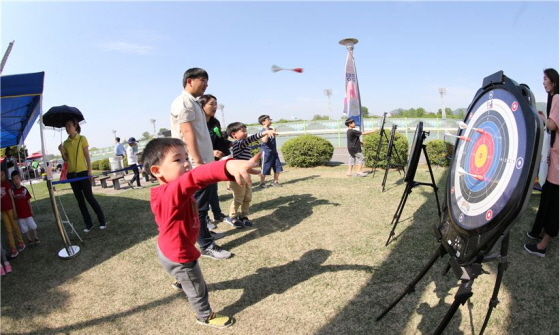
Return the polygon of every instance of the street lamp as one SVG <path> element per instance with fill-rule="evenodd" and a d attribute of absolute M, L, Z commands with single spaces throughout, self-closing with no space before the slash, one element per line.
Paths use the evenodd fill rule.
<path fill-rule="evenodd" d="M 113 135 L 116 140 L 116 133 L 117 131 L 116 130 L 112 130 Z"/>
<path fill-rule="evenodd" d="M 324 92 L 328 99 L 328 112 L 329 120 L 333 119 L 332 118 L 331 107 L 331 102 L 330 98 L 332 94 L 332 90 L 330 89 L 325 89 Z"/>
<path fill-rule="evenodd" d="M 446 88 L 439 88 L 439 92 L 441 99 L 442 116 L 442 120 L 446 120 L 446 114 L 444 100 L 444 96 L 446 93 Z"/>
<path fill-rule="evenodd" d="M 150 119 L 150 123 L 152 123 L 154 132 L 152 133 L 154 134 L 153 136 L 155 139 L 156 135 L 156 128 L 155 123 L 156 125 L 156 120 L 154 119 Z"/>
<path fill-rule="evenodd" d="M 224 108 L 225 108 L 224 104 L 221 104 L 221 102 L 218 106 L 219 110 L 220 108 L 222 119 L 222 124 L 224 128 L 226 126 L 225 121 Z"/>

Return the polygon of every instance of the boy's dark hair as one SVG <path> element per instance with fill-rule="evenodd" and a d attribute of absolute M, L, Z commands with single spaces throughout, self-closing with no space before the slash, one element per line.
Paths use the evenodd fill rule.
<path fill-rule="evenodd" d="M 226 129 L 226 133 L 228 137 L 231 137 L 231 134 L 240 130 L 243 128 L 246 128 L 246 125 L 243 123 L 239 122 L 235 122 L 230 124 L 229 124 Z"/>
<path fill-rule="evenodd" d="M 21 176 L 18 170 L 15 170 L 11 172 L 11 178 L 13 179 L 14 176 L 18 176 L 21 177 Z"/>
<path fill-rule="evenodd" d="M 121 140 L 120 137 L 116 137 L 115 140 L 120 143 Z"/>
<path fill-rule="evenodd" d="M 153 139 L 147 144 L 142 153 L 143 165 L 144 171 L 151 176 L 155 178 L 150 171 L 151 165 L 159 165 L 162 160 L 164 159 L 166 154 L 173 148 L 178 147 L 184 147 L 184 143 L 182 140 L 175 138 L 157 138 Z"/>
<path fill-rule="evenodd" d="M 350 124 L 355 122 L 352 118 L 348 118 L 344 121 L 346 122 L 344 123 L 346 127 L 347 125 L 347 128 Z"/>
<path fill-rule="evenodd" d="M 208 73 L 203 69 L 201 68 L 190 68 L 184 73 L 183 80 L 183 88 L 185 88 L 187 83 L 188 78 L 189 79 L 193 79 L 200 78 L 209 79 Z"/>
<path fill-rule="evenodd" d="M 259 116 L 258 120 L 259 124 L 261 124 L 262 125 L 264 121 L 268 118 L 270 118 L 270 116 L 268 115 L 262 115 L 260 116 Z"/>

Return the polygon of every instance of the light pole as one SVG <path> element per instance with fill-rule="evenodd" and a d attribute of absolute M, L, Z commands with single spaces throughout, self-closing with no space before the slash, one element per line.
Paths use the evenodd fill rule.
<path fill-rule="evenodd" d="M 346 80 L 345 87 L 346 91 L 345 98 L 345 112 L 347 116 L 352 118 L 356 121 L 356 125 L 359 125 L 360 130 L 364 129 L 362 122 L 361 103 L 357 73 L 355 65 L 353 52 L 354 48 L 354 45 L 358 43 L 358 40 L 354 38 L 347 38 L 339 41 L 339 44 L 345 46 L 348 52 L 346 63 Z"/>
<path fill-rule="evenodd" d="M 150 119 L 150 123 L 152 123 L 154 132 L 153 134 L 154 134 L 153 136 L 155 139 L 156 135 L 156 128 L 155 123 L 156 125 L 156 120 L 154 119 Z"/>
<path fill-rule="evenodd" d="M 223 127 L 226 127 L 225 120 L 224 108 L 225 108 L 224 104 L 221 104 L 221 102 L 218 106 L 219 110 L 220 108 L 222 119 L 222 123 Z"/>
<path fill-rule="evenodd" d="M 332 118 L 331 105 L 331 100 L 330 98 L 332 94 L 332 90 L 330 89 L 325 89 L 324 92 L 328 99 L 328 112 L 329 120 L 333 119 Z"/>
<path fill-rule="evenodd" d="M 444 100 L 444 96 L 446 93 L 446 88 L 439 88 L 439 92 L 441 99 L 442 116 L 442 120 L 446 120 L 446 114 Z"/>
<path fill-rule="evenodd" d="M 116 133 L 117 131 L 116 130 L 112 130 L 113 135 L 116 140 Z"/>

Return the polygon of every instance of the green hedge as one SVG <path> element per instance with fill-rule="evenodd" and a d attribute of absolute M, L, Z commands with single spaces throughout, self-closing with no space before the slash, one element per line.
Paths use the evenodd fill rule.
<path fill-rule="evenodd" d="M 283 155 L 284 160 L 288 166 L 297 167 L 314 167 L 323 165 L 331 160 L 334 152 L 334 146 L 327 140 L 318 136 L 312 135 L 303 135 L 289 140 L 284 143 L 280 149 Z"/>
<path fill-rule="evenodd" d="M 443 140 L 432 140 L 426 143 L 426 150 L 430 164 L 434 165 L 443 166 L 449 166 L 450 160 L 453 154 L 454 149 L 453 145 Z"/>
<path fill-rule="evenodd" d="M 363 151 L 365 158 L 365 163 L 366 167 L 374 167 L 374 163 L 376 168 L 385 168 L 387 165 L 386 157 L 388 152 L 388 139 L 390 139 L 391 130 L 383 130 L 387 137 L 383 136 L 382 145 L 379 152 L 379 157 L 376 157 L 381 132 L 377 131 L 369 135 L 364 136 L 363 141 Z M 392 151 L 392 156 L 391 163 L 394 165 L 406 165 L 408 156 L 409 146 L 408 142 L 405 136 L 399 133 L 395 133 L 394 143 L 396 151 Z"/>

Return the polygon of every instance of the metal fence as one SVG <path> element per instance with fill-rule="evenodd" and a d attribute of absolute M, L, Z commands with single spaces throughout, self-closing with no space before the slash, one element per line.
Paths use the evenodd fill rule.
<path fill-rule="evenodd" d="M 281 123 L 276 123 L 272 126 L 278 131 L 277 144 L 279 148 L 288 140 L 305 134 L 310 134 L 319 136 L 329 140 L 334 147 L 346 147 L 346 132 L 347 128 L 344 124 L 344 120 L 326 120 L 310 121 L 302 120 L 300 121 Z M 437 139 L 443 139 L 453 144 L 456 140 L 453 138 L 444 138 L 445 130 L 452 134 L 457 134 L 459 119 L 450 119 L 444 120 L 437 118 L 387 118 L 384 125 L 385 131 L 390 131 L 393 125 L 397 125 L 397 132 L 405 136 L 411 144 L 418 122 L 423 121 L 423 130 L 430 133 L 426 138 L 426 142 Z M 92 161 L 113 157 L 114 147 L 108 147 L 90 151 Z M 381 127 L 382 118 L 367 118 L 363 120 L 365 131 Z M 261 130 L 262 127 L 255 125 L 248 125 L 248 133 L 253 134 Z M 150 140 L 139 140 L 138 146 L 140 152 Z"/>

